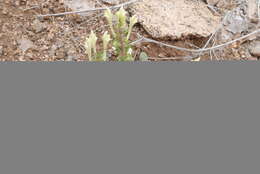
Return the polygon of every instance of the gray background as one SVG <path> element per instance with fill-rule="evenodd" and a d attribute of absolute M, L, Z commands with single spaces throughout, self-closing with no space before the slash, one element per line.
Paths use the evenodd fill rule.
<path fill-rule="evenodd" d="M 153 174 L 258 174 L 260 170 L 260 131 L 259 104 L 260 100 L 259 85 L 259 63 L 219 63 L 148 63 L 86 64 L 66 63 L 44 64 L 22 64 L 6 63 L 0 64 L 0 174 L 6 174 Z"/>

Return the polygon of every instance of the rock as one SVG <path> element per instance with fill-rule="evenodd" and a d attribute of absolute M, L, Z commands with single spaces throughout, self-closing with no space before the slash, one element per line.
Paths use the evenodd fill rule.
<path fill-rule="evenodd" d="M 64 0 L 64 4 L 70 8 L 74 11 L 85 10 L 93 8 L 95 8 L 95 5 L 96 1 L 94 0 Z M 80 14 L 83 15 L 85 14 Z"/>
<path fill-rule="evenodd" d="M 252 56 L 260 58 L 260 42 L 256 44 L 250 49 L 250 53 Z"/>
<path fill-rule="evenodd" d="M 241 10 L 239 9 L 235 9 L 237 10 L 233 10 L 233 11 L 228 17 L 227 15 L 225 22 L 224 20 L 225 29 L 233 34 L 238 34 L 239 32 L 239 34 L 243 32 L 243 31 L 247 31 L 248 27 L 248 21 L 246 17 L 242 14 L 241 15 Z"/>
<path fill-rule="evenodd" d="M 57 49 L 58 48 L 54 45 L 53 44 L 51 48 L 48 52 L 50 57 L 54 57 L 55 56 L 55 52 Z"/>
<path fill-rule="evenodd" d="M 8 9 L 5 7 L 2 9 L 2 14 L 4 15 L 8 15 L 9 13 Z"/>
<path fill-rule="evenodd" d="M 248 12 L 248 17 L 251 21 L 256 23 L 258 22 L 257 15 L 256 16 L 257 12 L 257 1 L 255 0 L 248 0 L 248 10 L 247 14 Z"/>
<path fill-rule="evenodd" d="M 62 48 L 60 49 L 58 49 L 55 54 L 56 55 L 56 59 L 65 59 L 66 57 L 66 51 Z"/>
<path fill-rule="evenodd" d="M 27 53 L 26 55 L 29 59 L 33 59 L 33 54 L 31 53 Z"/>
<path fill-rule="evenodd" d="M 4 52 L 3 50 L 3 46 L 0 46 L 0 56 L 2 56 Z"/>
<path fill-rule="evenodd" d="M 65 48 L 67 51 L 68 49 L 67 54 L 66 61 L 74 61 L 78 59 L 78 57 L 76 53 L 76 51 L 74 47 L 69 47 L 71 48 Z"/>
<path fill-rule="evenodd" d="M 39 33 L 45 30 L 46 28 L 46 26 L 41 22 L 37 19 L 36 18 L 33 22 L 32 26 L 33 30 L 35 33 Z"/>
<path fill-rule="evenodd" d="M 139 18 L 139 21 L 146 31 L 154 38 L 162 39 L 165 38 L 177 39 L 189 37 L 207 37 L 211 35 L 215 31 L 218 26 L 220 22 L 220 17 L 214 16 L 203 1 L 197 0 L 196 1 L 192 0 L 143 0 L 143 1 L 133 4 L 130 8 L 131 13 L 135 15 Z"/>
<path fill-rule="evenodd" d="M 221 0 L 206 0 L 206 2 L 210 5 L 214 6 L 218 4 L 217 3 Z"/>
<path fill-rule="evenodd" d="M 149 57 L 145 52 L 141 52 L 139 58 L 140 61 L 148 61 Z"/>
<path fill-rule="evenodd" d="M 20 49 L 24 52 L 25 52 L 29 49 L 33 47 L 34 47 L 34 46 L 33 42 L 28 39 L 23 38 L 17 41 L 19 45 L 19 49 Z"/>
<path fill-rule="evenodd" d="M 229 2 L 226 0 L 208 0 L 209 2 L 210 3 L 214 3 L 211 5 L 215 4 L 213 5 L 216 6 L 220 8 L 227 8 L 230 2 Z"/>
<path fill-rule="evenodd" d="M 71 61 L 69 62 L 76 60 L 78 58 L 76 56 L 72 55 L 68 55 L 66 59 L 66 61 Z"/>

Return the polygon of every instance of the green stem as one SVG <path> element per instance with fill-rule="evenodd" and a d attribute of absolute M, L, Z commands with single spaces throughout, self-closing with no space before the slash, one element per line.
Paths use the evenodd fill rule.
<path fill-rule="evenodd" d="M 128 32 L 127 36 L 127 40 L 129 40 L 133 27 L 134 26 L 130 26 Z"/>
<path fill-rule="evenodd" d="M 102 61 L 107 61 L 107 47 L 104 45 L 102 59 L 104 60 Z"/>
<path fill-rule="evenodd" d="M 126 51 L 124 39 L 123 32 L 121 29 L 119 35 L 120 39 L 119 37 L 120 41 L 120 47 L 121 45 L 120 55 L 121 59 L 125 59 L 126 55 Z"/>

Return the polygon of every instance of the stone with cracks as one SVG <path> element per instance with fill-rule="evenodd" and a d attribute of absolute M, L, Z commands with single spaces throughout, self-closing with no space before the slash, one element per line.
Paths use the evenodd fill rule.
<path fill-rule="evenodd" d="M 197 0 L 143 0 L 132 5 L 130 9 L 133 15 L 137 15 L 141 24 L 148 33 L 154 38 L 162 39 L 167 38 L 174 39 L 178 39 L 190 37 L 207 37 L 214 33 L 218 26 L 220 22 L 220 17 L 214 16 L 203 1 Z"/>

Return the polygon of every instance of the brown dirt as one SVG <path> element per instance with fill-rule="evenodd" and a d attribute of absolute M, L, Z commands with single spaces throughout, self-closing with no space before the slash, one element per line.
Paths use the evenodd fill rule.
<path fill-rule="evenodd" d="M 108 29 L 106 23 L 101 13 L 91 13 L 86 16 L 70 15 L 58 17 L 52 17 L 41 19 L 35 17 L 40 14 L 45 14 L 63 12 L 71 10 L 62 4 L 62 0 L 0 0 L 0 60 L 3 61 L 83 61 L 87 60 L 84 48 L 84 42 L 85 38 L 92 29 L 99 34 Z M 150 59 L 155 61 L 164 60 L 184 60 L 195 55 L 149 43 L 142 43 L 136 45 L 134 49 L 134 54 L 137 60 L 140 53 L 145 52 L 149 55 Z M 207 60 L 213 57 L 215 59 L 221 59 L 221 57 L 227 57 L 230 59 L 235 59 L 258 60 L 248 54 L 248 47 L 251 43 L 251 41 L 246 41 L 244 42 L 231 45 L 223 50 L 205 54 L 202 56 L 202 60 Z M 187 48 L 194 48 L 203 47 L 208 38 L 191 38 L 189 39 L 171 41 L 173 40 L 163 40 L 163 42 Z M 137 33 L 150 37 L 142 28 L 140 25 L 137 25 L 131 38 L 133 40 L 137 39 Z"/>

